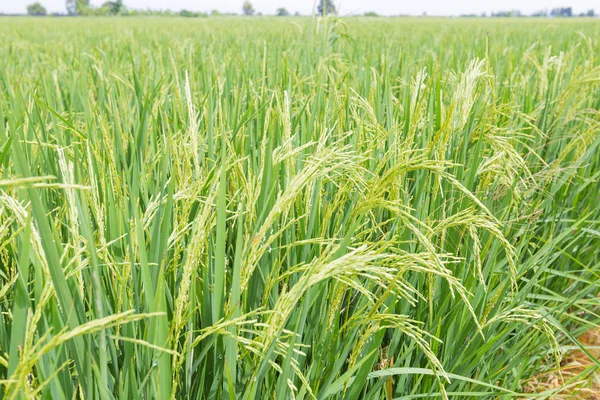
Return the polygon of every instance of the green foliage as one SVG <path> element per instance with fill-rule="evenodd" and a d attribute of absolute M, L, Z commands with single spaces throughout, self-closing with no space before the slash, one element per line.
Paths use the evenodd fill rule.
<path fill-rule="evenodd" d="M 124 12 L 125 8 L 122 0 L 117 0 L 115 1 L 108 1 L 103 4 L 101 8 L 104 12 L 105 14 L 110 15 L 118 15 Z"/>
<path fill-rule="evenodd" d="M 35 16 L 44 16 L 47 14 L 47 10 L 38 2 L 37 2 L 27 6 L 27 11 L 28 15 Z"/>
<path fill-rule="evenodd" d="M 66 0 L 66 8 L 68 15 L 76 15 L 77 10 L 76 9 L 76 0 Z"/>
<path fill-rule="evenodd" d="M 89 0 L 75 0 L 75 11 L 76 15 L 83 15 L 83 16 L 92 14 L 93 12 L 92 8 L 90 4 Z"/>
<path fill-rule="evenodd" d="M 290 14 L 287 10 L 286 8 L 278 8 L 276 14 L 278 16 L 289 16 Z"/>
<path fill-rule="evenodd" d="M 600 238 L 600 112 L 600 25 L 591 19 L 574 21 L 507 20 L 316 18 L 226 18 L 195 19 L 123 18 L 4 19 L 0 31 L 0 398 L 205 399 L 270 399 L 525 398 L 525 382 L 555 369 L 565 348 L 577 347 L 580 333 L 599 326 Z M 599 371 L 595 358 L 580 376 L 559 383 L 566 388 Z"/>
<path fill-rule="evenodd" d="M 492 12 L 491 16 L 494 17 L 501 17 L 508 18 L 517 17 L 521 17 L 522 15 L 520 11 L 518 10 L 512 10 L 508 11 L 502 11 Z"/>
<path fill-rule="evenodd" d="M 90 4 L 89 0 L 66 0 L 66 7 L 68 15 L 89 15 L 93 14 L 93 9 Z"/>
<path fill-rule="evenodd" d="M 207 15 L 206 13 L 196 12 L 185 10 L 181 10 L 179 14 L 180 16 L 185 17 L 206 17 Z"/>
<path fill-rule="evenodd" d="M 252 5 L 249 1 L 245 1 L 242 8 L 243 14 L 247 16 L 250 16 L 254 15 L 255 11 Z"/>
<path fill-rule="evenodd" d="M 557 7 L 559 8 L 554 8 L 550 11 L 550 15 L 554 17 L 571 17 L 573 16 L 572 7 Z"/>

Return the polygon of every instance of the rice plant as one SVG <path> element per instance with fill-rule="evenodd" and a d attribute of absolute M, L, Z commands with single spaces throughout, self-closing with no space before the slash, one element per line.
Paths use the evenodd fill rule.
<path fill-rule="evenodd" d="M 599 362 L 576 338 L 599 325 L 600 231 L 600 23 L 593 20 L 557 21 L 327 18 L 92 19 L 3 19 L 0 31 L 0 396 L 6 399 L 373 399 L 550 397 L 581 386 L 598 372 Z M 564 349 L 579 345 L 594 361 L 580 375 L 563 379 L 555 389 L 533 393 L 525 387 L 531 377 L 559 369 Z"/>

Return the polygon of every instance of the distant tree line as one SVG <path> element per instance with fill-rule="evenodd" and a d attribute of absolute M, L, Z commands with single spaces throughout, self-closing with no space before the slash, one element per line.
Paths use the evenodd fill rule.
<path fill-rule="evenodd" d="M 549 10 L 542 10 L 535 12 L 530 15 L 523 14 L 518 10 L 513 10 L 492 12 L 491 16 L 494 17 L 595 17 L 596 15 L 594 10 L 590 8 L 587 12 L 583 12 L 579 14 L 574 14 L 572 7 L 560 7 L 558 8 L 553 8 Z M 463 17 L 468 17 L 475 16 L 477 15 L 463 15 Z M 485 14 L 480 16 L 486 17 Z"/>
<path fill-rule="evenodd" d="M 42 16 L 47 15 L 47 10 L 38 2 L 37 2 L 27 6 L 27 11 L 28 15 L 37 16 Z"/>
<path fill-rule="evenodd" d="M 127 12 L 127 10 L 122 0 L 107 1 L 99 7 L 94 7 L 91 5 L 89 0 L 66 0 L 66 4 L 67 14 L 72 16 L 79 15 L 85 16 L 90 15 L 121 15 Z"/>
<path fill-rule="evenodd" d="M 105 2 L 99 7 L 95 7 L 90 4 L 90 0 L 66 0 L 66 4 L 67 14 L 71 16 L 85 16 L 94 15 L 105 16 L 128 15 L 156 15 L 192 17 L 205 17 L 210 16 L 207 13 L 184 10 L 177 12 L 173 12 L 169 10 L 137 10 L 129 9 L 124 5 L 123 0 L 110 0 Z M 491 13 L 491 17 L 582 17 L 593 17 L 597 16 L 593 8 L 587 11 L 579 14 L 574 13 L 572 7 L 561 7 L 548 10 L 543 10 L 527 15 L 523 14 L 519 10 L 497 11 Z M 316 10 L 319 15 L 335 14 L 336 10 L 335 3 L 331 0 L 320 0 Z M 34 16 L 43 16 L 47 15 L 47 10 L 40 2 L 36 2 L 27 6 L 27 14 Z M 258 15 L 251 2 L 247 0 L 242 5 L 242 14 L 248 16 Z M 278 8 L 275 15 L 283 17 L 292 15 L 286 8 Z M 478 15 L 476 14 L 466 14 L 460 16 L 462 17 L 487 17 L 486 13 Z M 377 13 L 370 11 L 363 14 L 367 17 L 378 17 Z M 222 15 L 217 10 L 213 10 L 210 15 Z M 300 15 L 296 13 L 293 15 Z"/>
<path fill-rule="evenodd" d="M 138 15 L 155 15 L 193 17 L 208 17 L 209 13 L 190 11 L 185 9 L 178 12 L 173 12 L 169 10 L 141 10 L 129 9 L 124 5 L 123 0 L 108 0 L 99 7 L 95 7 L 90 4 L 90 0 L 66 0 L 66 5 L 67 15 L 72 16 L 95 16 Z M 317 10 L 320 15 L 333 14 L 337 11 L 332 0 L 320 0 Z M 45 7 L 38 2 L 26 6 L 28 15 L 37 16 L 43 16 L 47 15 L 47 11 Z M 242 4 L 242 13 L 247 16 L 258 15 L 251 2 L 247 0 Z M 278 8 L 275 15 L 284 17 L 292 15 L 286 8 Z M 214 10 L 209 14 L 213 16 L 220 15 L 227 15 Z M 294 15 L 300 15 L 297 11 Z"/>

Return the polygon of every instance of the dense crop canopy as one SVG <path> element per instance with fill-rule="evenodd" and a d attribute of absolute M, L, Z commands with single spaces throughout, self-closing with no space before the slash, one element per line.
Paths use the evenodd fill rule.
<path fill-rule="evenodd" d="M 564 346 L 577 346 L 577 336 L 598 324 L 600 257 L 600 25 L 597 21 L 303 18 L 273 19 L 220 17 L 195 20 L 136 18 L 100 19 L 2 19 L 0 33 L 0 398 L 239 399 L 377 399 L 466 396 L 511 397 L 528 390 L 527 380 L 560 365 Z M 594 361 L 581 375 L 562 381 L 565 387 L 586 379 L 600 364 Z"/>

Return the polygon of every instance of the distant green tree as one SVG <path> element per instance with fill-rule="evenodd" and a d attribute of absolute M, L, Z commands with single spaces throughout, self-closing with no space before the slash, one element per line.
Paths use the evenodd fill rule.
<path fill-rule="evenodd" d="M 512 10 L 508 11 L 504 11 L 492 12 L 492 17 L 521 17 L 522 15 L 520 11 L 518 10 Z"/>
<path fill-rule="evenodd" d="M 78 15 L 86 15 L 90 14 L 91 9 L 90 2 L 89 0 L 76 0 L 76 10 Z"/>
<path fill-rule="evenodd" d="M 106 10 L 107 15 L 117 15 L 123 12 L 125 7 L 122 0 L 117 0 L 115 1 L 109 1 L 105 2 L 102 6 L 102 9 Z"/>
<path fill-rule="evenodd" d="M 252 5 L 249 1 L 245 1 L 243 5 L 243 14 L 247 16 L 252 16 L 255 12 L 255 11 Z"/>
<path fill-rule="evenodd" d="M 27 11 L 28 15 L 35 16 L 43 16 L 47 14 L 47 10 L 38 2 L 37 2 L 27 6 Z"/>
<path fill-rule="evenodd" d="M 336 9 L 334 4 L 332 0 L 320 0 L 320 2 L 317 9 L 319 15 L 334 14 L 336 13 Z"/>
<path fill-rule="evenodd" d="M 91 8 L 89 0 L 67 0 L 66 5 L 67 11 L 69 15 L 87 15 L 91 12 Z"/>
<path fill-rule="evenodd" d="M 193 17 L 191 18 L 200 17 L 205 17 L 209 16 L 205 13 L 192 11 L 186 10 L 181 10 L 179 14 L 180 16 L 185 17 Z"/>
<path fill-rule="evenodd" d="M 364 16 L 369 17 L 377 17 L 379 16 L 376 12 L 372 11 L 368 11 L 370 12 L 366 12 L 365 11 Z"/>
<path fill-rule="evenodd" d="M 75 0 L 66 0 L 66 7 L 68 15 L 76 15 L 76 7 Z"/>
<path fill-rule="evenodd" d="M 573 13 L 572 12 L 572 8 L 570 7 L 561 7 L 559 8 L 555 8 L 551 10 L 550 15 L 554 17 L 572 17 Z"/>
<path fill-rule="evenodd" d="M 288 16 L 291 14 L 286 10 L 288 9 L 282 8 L 278 8 L 277 11 L 276 15 L 279 16 Z"/>

